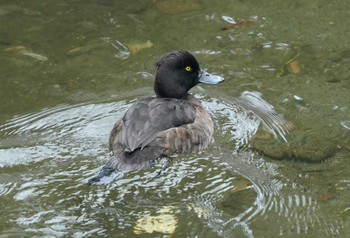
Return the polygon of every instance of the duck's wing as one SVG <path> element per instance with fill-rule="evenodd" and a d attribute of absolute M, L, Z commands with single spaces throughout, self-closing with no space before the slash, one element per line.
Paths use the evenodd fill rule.
<path fill-rule="evenodd" d="M 113 151 L 113 145 L 115 141 L 118 141 L 118 138 L 120 134 L 119 134 L 123 127 L 123 123 L 122 119 L 121 119 L 117 121 L 114 126 L 111 132 L 110 131 L 109 144 L 109 150 L 112 151 Z"/>
<path fill-rule="evenodd" d="M 121 122 L 118 123 L 116 131 L 118 131 L 118 143 L 124 145 L 126 149 L 131 152 L 138 148 L 142 149 L 150 143 L 156 138 L 158 133 L 167 130 L 167 129 L 177 127 L 194 122 L 196 115 L 195 107 L 184 100 L 161 98 L 146 98 L 138 101 L 133 105 L 129 109 L 125 114 Z"/>

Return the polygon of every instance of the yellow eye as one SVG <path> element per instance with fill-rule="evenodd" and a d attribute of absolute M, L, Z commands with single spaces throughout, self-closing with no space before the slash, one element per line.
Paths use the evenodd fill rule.
<path fill-rule="evenodd" d="M 192 70 L 193 69 L 189 66 L 188 65 L 185 69 L 186 71 L 191 72 Z"/>

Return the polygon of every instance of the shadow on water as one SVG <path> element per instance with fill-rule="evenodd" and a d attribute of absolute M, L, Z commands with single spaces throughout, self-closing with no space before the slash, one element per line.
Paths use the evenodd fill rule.
<path fill-rule="evenodd" d="M 283 144 L 286 130 L 282 118 L 268 104 L 261 100 L 258 93 L 247 92 L 239 98 L 233 99 L 218 97 L 209 99 L 201 94 L 197 95 L 211 113 L 216 124 L 215 141 L 207 150 L 198 154 L 179 155 L 168 164 L 161 162 L 153 169 L 120 174 L 110 183 L 100 186 L 86 186 L 86 181 L 98 172 L 100 168 L 110 157 L 107 147 L 108 133 L 114 123 L 133 102 L 120 98 L 102 99 L 74 105 L 62 105 L 35 113 L 14 118 L 0 128 L 3 139 L 0 142 L 0 168 L 1 172 L 0 195 L 6 206 L 1 205 L 2 213 L 8 215 L 3 223 L 9 226 L 1 228 L 3 235 L 64 236 L 109 236 L 117 234 L 121 237 L 127 237 L 154 232 L 175 237 L 273 237 L 277 235 L 324 234 L 335 235 L 342 225 L 341 221 L 330 222 L 324 218 L 321 208 L 314 195 L 297 189 L 300 185 L 280 175 L 278 165 L 269 162 L 252 152 L 246 144 L 262 124 L 270 133 L 280 137 Z M 252 106 L 260 104 L 262 121 L 256 117 L 257 112 Z M 132 96 L 137 97 L 139 93 L 135 92 Z M 267 224 L 271 227 L 266 231 Z"/>

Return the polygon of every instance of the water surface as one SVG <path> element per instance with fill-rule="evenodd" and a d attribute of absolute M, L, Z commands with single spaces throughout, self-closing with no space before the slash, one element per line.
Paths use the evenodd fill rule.
<path fill-rule="evenodd" d="M 285 2 L 275 1 L 248 2 L 244 1 L 186 1 L 184 9 L 171 12 L 160 7 L 160 1 L 145 1 L 121 2 L 109 0 L 87 1 L 3 1 L 0 5 L 0 80 L 0 233 L 2 237 L 22 236 L 85 237 L 107 236 L 126 237 L 141 236 L 178 237 L 344 237 L 350 233 L 350 154 L 349 71 L 349 34 L 347 27 L 350 4 L 344 1 L 331 2 L 323 0 Z M 99 186 L 88 186 L 84 183 L 95 174 L 111 156 L 107 147 L 108 135 L 114 123 L 137 98 L 153 95 L 152 87 L 155 61 L 165 52 L 184 48 L 194 54 L 204 69 L 224 76 L 227 81 L 217 86 L 200 86 L 192 90 L 210 112 L 215 122 L 216 129 L 214 143 L 203 153 L 178 155 L 170 164 L 160 164 L 154 169 L 119 175 L 113 182 Z M 234 103 L 241 93 L 246 90 L 261 92 L 262 97 L 294 124 L 294 128 L 286 137 L 288 144 L 280 137 L 277 141 L 266 135 L 257 122 L 238 110 Z M 153 218 L 163 219 L 163 227 L 170 228 L 149 235 L 144 227 L 147 220 Z M 238 144 L 239 132 L 257 130 L 258 136 L 247 143 Z M 225 31 L 220 29 L 229 25 L 228 16 L 238 22 L 253 18 L 255 22 Z"/>

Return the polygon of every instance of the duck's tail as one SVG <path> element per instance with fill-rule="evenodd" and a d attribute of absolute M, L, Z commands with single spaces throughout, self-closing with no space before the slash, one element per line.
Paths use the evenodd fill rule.
<path fill-rule="evenodd" d="M 97 176 L 94 177 L 88 180 L 87 185 L 97 184 L 100 183 L 101 179 L 105 177 L 109 177 L 113 174 L 112 173 L 116 171 L 116 169 L 112 169 L 114 168 L 104 166 L 100 171 Z"/>
<path fill-rule="evenodd" d="M 108 161 L 98 174 L 98 175 L 90 179 L 87 183 L 89 185 L 100 183 L 104 177 L 109 177 L 108 182 L 112 181 L 117 175 L 123 172 L 127 172 L 137 170 L 153 167 L 156 161 L 162 154 L 162 147 L 146 147 L 141 150 L 140 148 L 132 152 L 128 152 L 124 151 L 119 153 L 115 153 L 113 158 Z M 116 176 L 110 176 L 114 173 L 116 173 Z M 105 180 L 103 183 L 107 183 Z"/>

